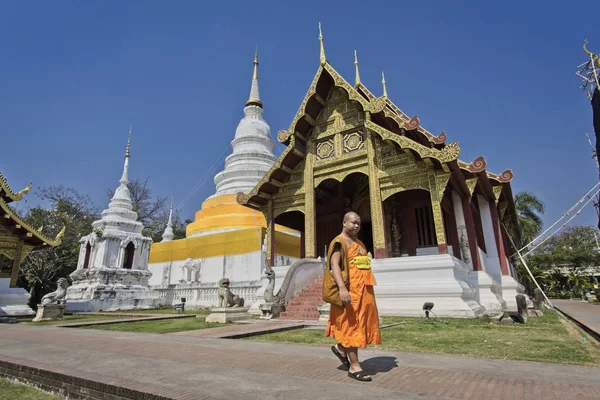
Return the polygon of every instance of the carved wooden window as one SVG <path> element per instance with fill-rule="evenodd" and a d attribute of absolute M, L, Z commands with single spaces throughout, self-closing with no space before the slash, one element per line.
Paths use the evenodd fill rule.
<path fill-rule="evenodd" d="M 84 261 L 83 268 L 86 269 L 89 267 L 89 263 L 91 254 L 91 246 L 88 242 L 86 245 L 85 252 L 85 256 Z"/>
<path fill-rule="evenodd" d="M 417 231 L 417 247 L 430 247 L 437 246 L 437 241 L 434 224 L 432 206 L 420 206 L 415 208 L 415 215 Z"/>
<path fill-rule="evenodd" d="M 330 138 L 326 140 L 318 143 L 317 142 L 316 149 L 317 160 L 322 160 L 334 157 L 335 153 L 334 138 Z"/>
<path fill-rule="evenodd" d="M 363 133 L 361 131 L 357 131 L 344 135 L 343 140 L 343 152 L 348 153 L 364 149 L 364 145 L 365 146 Z"/>
<path fill-rule="evenodd" d="M 122 265 L 124 269 L 132 269 L 134 259 L 135 247 L 133 243 L 131 242 L 130 241 L 126 247 L 125 246 L 123 260 L 123 265 Z"/>

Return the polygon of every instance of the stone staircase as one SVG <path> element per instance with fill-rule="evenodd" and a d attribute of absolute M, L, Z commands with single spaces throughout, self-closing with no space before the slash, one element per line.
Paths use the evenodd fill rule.
<path fill-rule="evenodd" d="M 286 311 L 280 314 L 280 319 L 295 320 L 319 320 L 319 314 L 317 307 L 323 303 L 322 297 L 323 277 L 321 276 L 311 284 L 304 289 L 287 304 Z"/>

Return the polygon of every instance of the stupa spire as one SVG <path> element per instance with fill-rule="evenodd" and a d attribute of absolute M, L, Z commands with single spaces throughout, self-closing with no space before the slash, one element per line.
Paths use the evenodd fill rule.
<path fill-rule="evenodd" d="M 357 52 L 355 49 L 354 54 L 355 73 L 355 86 L 357 86 L 359 85 L 361 81 L 360 80 L 359 65 L 357 57 Z"/>
<path fill-rule="evenodd" d="M 262 103 L 260 99 L 259 89 L 258 82 L 258 63 L 259 65 L 258 56 L 258 48 L 256 50 L 253 63 L 254 65 L 250 95 L 248 101 L 246 102 L 246 106 L 255 105 L 262 108 Z"/>
<path fill-rule="evenodd" d="M 129 130 L 129 134 L 128 141 L 125 154 L 125 159 L 123 172 L 120 181 L 121 184 L 126 186 L 129 182 L 128 181 L 128 168 L 130 153 L 130 146 L 132 127 L 130 126 Z"/>
<path fill-rule="evenodd" d="M 382 72 L 382 79 L 383 93 L 383 97 L 385 98 L 389 97 L 388 96 L 386 85 L 385 76 L 383 70 Z"/>
<path fill-rule="evenodd" d="M 174 235 L 172 225 L 173 200 L 171 198 L 171 202 L 169 214 L 167 225 L 164 232 L 162 236 L 162 242 L 166 242 L 171 241 L 174 239 Z"/>
<path fill-rule="evenodd" d="M 323 37 L 322 32 L 321 24 L 319 21 L 319 31 L 320 51 L 320 63 L 323 67 L 325 65 L 327 61 L 326 59 L 324 45 Z"/>

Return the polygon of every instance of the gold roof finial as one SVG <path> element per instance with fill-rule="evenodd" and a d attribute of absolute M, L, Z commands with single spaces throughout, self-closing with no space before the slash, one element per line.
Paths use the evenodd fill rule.
<path fill-rule="evenodd" d="M 357 86 L 361 83 L 360 81 L 359 66 L 357 56 L 357 52 L 355 49 L 354 53 L 354 57 L 355 71 L 356 71 L 355 76 L 355 86 Z"/>
<path fill-rule="evenodd" d="M 589 56 L 592 61 L 593 64 L 595 60 L 595 66 L 596 68 L 600 68 L 600 56 L 597 54 L 590 52 L 587 48 L 588 41 L 586 38 L 584 41 L 583 48 L 585 53 Z"/>
<path fill-rule="evenodd" d="M 130 144 L 132 129 L 132 128 L 130 124 L 129 130 L 129 134 L 128 141 L 126 149 L 125 157 L 130 157 Z"/>
<path fill-rule="evenodd" d="M 383 97 L 386 98 L 388 97 L 386 85 L 385 76 L 383 70 L 382 73 L 382 79 L 383 93 Z"/>
<path fill-rule="evenodd" d="M 323 37 L 322 32 L 321 24 L 319 21 L 319 31 L 320 51 L 320 63 L 323 67 L 325 65 L 327 61 L 326 59 L 324 45 Z"/>
<path fill-rule="evenodd" d="M 258 47 L 257 47 L 255 52 L 254 63 L 253 61 L 254 67 L 253 75 L 252 79 L 254 80 L 258 80 L 258 63 L 259 65 L 258 56 Z"/>

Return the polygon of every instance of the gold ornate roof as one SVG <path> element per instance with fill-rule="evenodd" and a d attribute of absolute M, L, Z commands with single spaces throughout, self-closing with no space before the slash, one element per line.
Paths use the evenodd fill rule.
<path fill-rule="evenodd" d="M 15 193 L 9 186 L 4 176 L 0 173 L 0 254 L 4 255 L 10 259 L 14 259 L 18 241 L 23 241 L 23 248 L 20 259 L 24 259 L 33 249 L 45 246 L 58 246 L 62 241 L 65 231 L 64 227 L 53 240 L 40 232 L 43 226 L 38 229 L 34 228 L 22 220 L 15 211 L 8 204 L 14 201 L 18 201 L 22 199 L 23 195 L 28 193 L 32 187 L 31 183 L 24 189 Z"/>
<path fill-rule="evenodd" d="M 32 187 L 31 181 L 28 186 L 21 191 L 15 192 L 11 189 L 7 182 L 5 177 L 0 173 L 0 198 L 4 198 L 7 203 L 14 201 L 19 201 L 24 197 L 22 196 L 26 194 L 30 191 Z"/>
<path fill-rule="evenodd" d="M 343 89 L 349 99 L 365 112 L 366 117 L 363 124 L 382 138 L 397 143 L 402 148 L 411 150 L 426 162 L 432 163 L 451 173 L 452 178 L 465 194 L 472 193 L 475 187 L 471 188 L 467 185 L 467 178 L 472 183 L 481 180 L 480 190 L 489 198 L 498 200 L 502 192 L 497 186 L 509 186 L 514 174 L 509 170 L 496 174 L 486 171 L 486 163 L 484 157 L 479 157 L 470 164 L 459 160 L 460 148 L 457 142 L 446 143 L 447 135 L 444 131 L 436 136 L 423 128 L 418 116 L 410 117 L 400 110 L 388 97 L 384 81 L 384 95 L 377 97 L 361 82 L 356 53 L 354 61 L 356 76 L 354 85 L 349 84 L 334 68 L 325 57 L 322 34 L 320 29 L 319 35 L 320 49 L 320 65 L 299 108 L 288 129 L 279 131 L 277 137 L 278 141 L 288 146 L 273 166 L 249 193 L 238 193 L 237 197 L 238 203 L 257 208 L 265 207 L 268 200 L 289 177 L 306 155 L 307 145 L 320 112 L 325 106 L 329 91 L 334 87 Z M 510 186 L 504 192 L 503 198 L 508 197 Z"/>
<path fill-rule="evenodd" d="M 26 243 L 35 247 L 42 246 L 50 246 L 54 247 L 60 245 L 66 229 L 64 226 L 55 238 L 51 239 L 22 220 L 17 214 L 4 200 L 0 198 L 0 211 L 3 213 L 0 216 L 1 226 L 5 228 L 10 228 L 13 234 L 21 237 Z"/>

